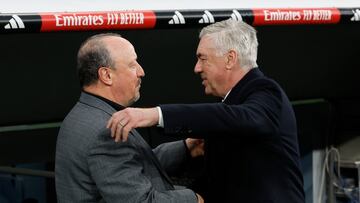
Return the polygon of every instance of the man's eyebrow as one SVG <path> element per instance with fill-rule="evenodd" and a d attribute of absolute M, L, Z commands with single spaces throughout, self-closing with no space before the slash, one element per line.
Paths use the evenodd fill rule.
<path fill-rule="evenodd" d="M 134 59 L 133 57 L 133 60 L 130 61 L 129 64 L 132 65 L 136 63 L 137 61 L 137 55 Z"/>

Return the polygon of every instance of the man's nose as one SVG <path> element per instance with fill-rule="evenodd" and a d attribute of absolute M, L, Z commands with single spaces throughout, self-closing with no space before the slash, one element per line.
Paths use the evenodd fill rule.
<path fill-rule="evenodd" d="M 202 71 L 201 66 L 199 62 L 199 59 L 195 65 L 194 70 L 195 73 L 200 73 Z"/>
<path fill-rule="evenodd" d="M 141 68 L 140 64 L 137 70 L 137 73 L 138 77 L 144 77 L 145 75 L 145 73 L 142 67 Z"/>

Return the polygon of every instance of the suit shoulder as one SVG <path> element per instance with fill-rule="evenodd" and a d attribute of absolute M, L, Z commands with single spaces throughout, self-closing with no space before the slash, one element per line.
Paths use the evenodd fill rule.
<path fill-rule="evenodd" d="M 270 78 L 266 77 L 260 77 L 262 78 L 257 78 L 249 82 L 247 86 L 249 86 L 255 88 L 272 88 L 281 89 L 280 85 L 274 80 Z"/>
<path fill-rule="evenodd" d="M 87 143 L 89 144 L 96 139 L 99 135 L 103 134 L 108 130 L 106 127 L 107 122 L 110 118 L 110 115 L 104 111 L 90 106 L 85 105 L 81 103 L 77 103 L 65 118 L 61 125 L 58 137 L 63 141 L 79 143 Z"/>
<path fill-rule="evenodd" d="M 64 119 L 64 123 L 70 122 L 74 123 L 73 122 L 84 125 L 88 125 L 91 128 L 98 128 L 98 125 L 101 125 L 109 119 L 110 119 L 111 115 L 104 111 L 100 109 L 89 106 L 82 103 L 77 103 L 68 114 Z"/>
<path fill-rule="evenodd" d="M 262 78 L 257 78 L 252 80 L 245 85 L 242 89 L 241 91 L 242 93 L 240 94 L 246 97 L 246 95 L 249 95 L 259 91 L 263 91 L 272 92 L 275 94 L 281 94 L 282 90 L 282 89 L 278 83 L 272 79 L 265 77 L 260 77 Z"/>

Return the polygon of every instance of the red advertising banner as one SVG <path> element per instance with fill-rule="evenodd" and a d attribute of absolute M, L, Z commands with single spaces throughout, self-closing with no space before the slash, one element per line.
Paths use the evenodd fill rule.
<path fill-rule="evenodd" d="M 83 12 L 22 13 L 0 13 L 0 33 L 52 32 L 63 31 L 79 31 L 102 30 L 118 30 L 141 29 L 156 29 L 189 28 L 200 27 L 227 19 L 241 20 L 253 26 L 280 25 L 327 24 L 349 24 L 360 23 L 360 8 L 263 8 L 261 9 L 257 8 L 255 9 L 240 9 L 218 10 L 189 10 L 159 11 L 143 11 L 139 10 L 109 11 Z"/>
<path fill-rule="evenodd" d="M 93 30 L 114 30 L 125 29 L 150 29 L 155 27 L 156 17 L 153 11 L 111 11 L 107 12 L 72 12 L 66 13 L 42 13 L 40 14 L 42 22 L 41 32 L 56 31 L 70 31 Z"/>
<path fill-rule="evenodd" d="M 253 9 L 254 21 L 253 25 L 280 25 L 303 24 L 335 24 L 339 22 L 341 17 L 341 14 L 339 10 L 335 8 L 314 8 L 294 9 L 288 8 L 290 9 Z"/>

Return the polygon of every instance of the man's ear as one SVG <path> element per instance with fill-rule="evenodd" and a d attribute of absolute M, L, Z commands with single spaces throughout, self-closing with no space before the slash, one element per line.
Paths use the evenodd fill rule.
<path fill-rule="evenodd" d="M 110 68 L 104 67 L 100 67 L 98 70 L 98 75 L 99 81 L 100 81 L 105 84 L 108 85 L 112 85 L 113 81 L 112 82 L 113 77 L 112 79 L 113 76 L 111 71 Z"/>
<path fill-rule="evenodd" d="M 237 62 L 238 60 L 238 55 L 236 51 L 232 49 L 228 51 L 226 55 L 226 69 L 229 70 L 233 68 Z"/>

